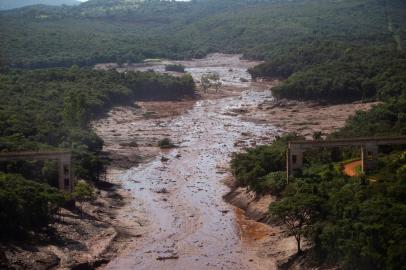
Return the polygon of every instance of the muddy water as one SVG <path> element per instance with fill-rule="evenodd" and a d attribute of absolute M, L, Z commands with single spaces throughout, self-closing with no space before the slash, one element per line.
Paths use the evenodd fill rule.
<path fill-rule="evenodd" d="M 147 217 L 146 232 L 134 245 L 127 254 L 116 259 L 107 266 L 108 269 L 273 269 L 275 262 L 272 258 L 257 258 L 254 251 L 242 241 L 241 226 L 247 226 L 248 222 L 243 218 L 243 214 L 222 200 L 222 196 L 229 190 L 221 181 L 226 173 L 224 169 L 229 162 L 231 153 L 255 144 L 271 142 L 279 131 L 272 126 L 259 123 L 242 121 L 237 112 L 248 106 L 255 106 L 267 99 L 271 99 L 271 91 L 252 86 L 250 82 L 241 82 L 240 78 L 248 79 L 247 67 L 255 63 L 241 61 L 238 56 L 213 55 L 207 59 L 186 62 L 182 62 L 197 81 L 202 74 L 213 71 L 220 75 L 224 85 L 235 87 L 235 94 L 228 97 L 200 100 L 195 102 L 187 112 L 175 117 L 151 118 L 141 118 L 132 113 L 121 114 L 121 121 L 108 119 L 98 125 L 97 131 L 111 146 L 117 141 L 129 140 L 133 136 L 140 136 L 140 131 L 145 135 L 150 133 L 157 137 L 169 137 L 180 147 L 161 151 L 148 161 L 125 171 L 119 176 L 126 189 L 130 190 L 136 200 L 134 207 L 143 209 Z M 267 234 L 266 228 L 258 225 L 260 232 L 250 231 L 248 237 L 257 238 Z M 108 131 L 112 128 L 119 130 L 121 134 L 110 136 Z M 160 70 L 160 66 L 154 68 Z"/>

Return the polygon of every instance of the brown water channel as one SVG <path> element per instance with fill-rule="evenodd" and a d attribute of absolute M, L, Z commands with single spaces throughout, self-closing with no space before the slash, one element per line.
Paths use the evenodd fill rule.
<path fill-rule="evenodd" d="M 113 111 L 108 118 L 100 121 L 95 125 L 98 133 L 106 142 L 106 148 L 116 151 L 138 151 L 142 159 L 142 153 L 147 147 L 154 148 L 158 139 L 165 137 L 170 138 L 180 147 L 168 150 L 156 150 L 149 159 L 135 167 L 123 171 L 117 176 L 134 197 L 134 208 L 143 210 L 146 220 L 144 227 L 146 233 L 136 241 L 127 254 L 120 256 L 108 265 L 106 269 L 271 269 L 275 262 L 272 258 L 260 259 L 256 258 L 255 253 L 241 238 L 241 224 L 233 206 L 223 201 L 222 196 L 229 191 L 222 181 L 227 173 L 224 169 L 228 166 L 231 154 L 249 146 L 271 142 L 281 131 L 271 125 L 250 121 L 243 121 L 236 112 L 248 106 L 255 106 L 267 99 L 271 99 L 271 92 L 264 85 L 241 82 L 240 78 L 250 79 L 246 69 L 256 63 L 240 60 L 239 56 L 213 55 L 206 59 L 182 62 L 197 81 L 202 74 L 213 71 L 219 73 L 224 87 L 232 88 L 233 95 L 220 98 L 208 98 L 192 102 L 186 112 L 177 116 L 155 117 L 146 117 L 140 108 L 130 112 L 121 109 L 122 114 Z M 128 148 L 123 143 L 134 139 L 138 142 L 138 147 Z M 146 67 L 162 71 L 162 64 Z M 132 66 L 128 69 L 145 69 L 145 67 Z M 261 233 L 267 234 L 266 230 L 261 226 Z"/>

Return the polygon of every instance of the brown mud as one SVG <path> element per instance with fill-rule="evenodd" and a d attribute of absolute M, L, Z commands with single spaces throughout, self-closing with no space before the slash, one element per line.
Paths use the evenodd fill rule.
<path fill-rule="evenodd" d="M 275 259 L 257 255 L 255 247 L 246 247 L 241 238 L 240 228 L 234 207 L 226 203 L 221 197 L 230 189 L 220 181 L 227 173 L 227 165 L 232 152 L 261 143 L 270 143 L 279 132 L 265 125 L 243 121 L 234 115 L 246 104 L 257 104 L 271 93 L 267 88 L 253 91 L 246 68 L 256 63 L 240 61 L 238 56 L 216 55 L 208 59 L 182 63 L 198 82 L 201 75 L 210 72 L 219 72 L 223 85 L 222 89 L 217 92 L 200 93 L 202 98 L 192 102 L 192 107 L 188 101 L 166 103 L 158 102 L 148 102 L 138 103 L 137 109 L 119 108 L 112 111 L 108 118 L 95 123 L 95 131 L 106 141 L 106 150 L 119 156 L 131 141 L 135 141 L 133 151 L 145 159 L 136 167 L 129 169 L 120 177 L 124 184 L 141 203 L 135 206 L 145 210 L 145 216 L 148 220 L 148 235 L 140 238 L 121 256 L 108 265 L 107 269 L 154 269 L 158 268 L 171 269 L 262 269 L 266 266 L 273 267 Z M 173 149 L 161 150 L 157 147 L 159 139 L 169 137 L 178 147 Z M 240 221 L 246 220 L 240 212 Z M 258 223 L 262 226 L 267 229 L 266 225 Z"/>
<path fill-rule="evenodd" d="M 40 243 L 0 246 L 0 260 L 17 269 L 90 269 L 99 267 L 113 269 L 276 269 L 278 264 L 294 254 L 296 245 L 294 239 L 285 235 L 283 228 L 265 224 L 268 205 L 274 199 L 270 196 L 259 197 L 246 189 L 233 187 L 233 180 L 229 172 L 228 165 L 231 153 L 261 144 L 271 143 L 275 137 L 289 131 L 296 131 L 308 137 L 315 131 L 330 132 L 342 126 L 345 120 L 357 110 L 370 108 L 373 104 L 350 104 L 327 106 L 300 102 L 274 101 L 270 90 L 278 81 L 251 82 L 247 69 L 259 63 L 241 60 L 239 55 L 213 54 L 204 59 L 188 61 L 166 61 L 159 63 L 121 67 L 120 71 L 153 69 L 162 73 L 166 63 L 181 63 L 198 83 L 202 74 L 215 71 L 220 75 L 223 85 L 219 91 L 199 92 L 200 99 L 169 102 L 139 102 L 131 106 L 114 108 L 106 118 L 93 122 L 93 128 L 105 141 L 105 151 L 109 153 L 112 163 L 108 170 L 107 180 L 112 186 L 100 188 L 96 201 L 82 205 L 85 215 L 82 219 L 78 211 L 63 210 L 61 219 L 53 226 L 58 239 L 45 239 Z M 164 150 L 157 148 L 158 141 L 168 136 L 177 146 L 176 148 Z M 117 68 L 111 64 L 99 64 L 96 68 Z"/>
<path fill-rule="evenodd" d="M 222 180 L 229 178 L 228 165 L 232 153 L 253 146 L 272 142 L 276 136 L 288 131 L 297 131 L 309 137 L 314 131 L 330 132 L 343 125 L 346 118 L 357 110 L 370 108 L 373 104 L 358 104 L 327 106 L 298 102 L 274 101 L 270 90 L 278 81 L 251 82 L 247 69 L 258 63 L 240 60 L 240 56 L 215 54 L 204 59 L 189 61 L 171 61 L 184 65 L 198 83 L 201 75 L 210 72 L 218 72 L 223 84 L 220 91 L 199 92 L 202 98 L 194 101 L 164 102 L 142 102 L 133 107 L 117 108 L 111 111 L 108 117 L 95 123 L 94 129 L 106 141 L 106 151 L 110 152 L 117 166 L 127 168 L 117 178 L 136 200 L 133 205 L 147 222 L 144 224 L 145 234 L 128 246 L 127 250 L 106 266 L 108 269 L 276 269 L 279 261 L 285 260 L 295 253 L 296 244 L 293 238 L 285 236 L 283 228 L 264 224 L 269 203 L 273 200 L 270 196 L 260 198 L 244 189 L 230 189 Z M 127 66 L 119 70 L 153 70 L 164 73 L 165 63 Z M 159 139 L 169 137 L 178 147 L 172 149 L 162 150 L 157 147 Z M 226 193 L 225 199 L 236 207 L 222 199 Z M 107 68 L 100 64 L 97 68 Z"/>

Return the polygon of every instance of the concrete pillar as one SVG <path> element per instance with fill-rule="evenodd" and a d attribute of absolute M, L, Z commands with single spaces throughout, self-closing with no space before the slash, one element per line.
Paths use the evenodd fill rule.
<path fill-rule="evenodd" d="M 372 169 L 376 167 L 378 163 L 378 145 L 374 144 L 366 144 L 361 146 L 361 153 L 362 167 L 362 171 L 365 173 L 367 170 Z"/>
<path fill-rule="evenodd" d="M 293 171 L 296 169 L 300 169 L 303 168 L 303 158 L 304 154 L 303 150 L 297 149 L 288 149 L 287 152 L 286 160 L 287 168 L 287 176 L 288 180 L 290 175 L 291 176 Z"/>
<path fill-rule="evenodd" d="M 58 173 L 59 171 L 58 181 L 59 189 L 68 192 L 72 192 L 73 190 L 73 177 L 71 165 L 71 160 L 70 156 L 64 156 L 59 159 L 58 166 Z"/>

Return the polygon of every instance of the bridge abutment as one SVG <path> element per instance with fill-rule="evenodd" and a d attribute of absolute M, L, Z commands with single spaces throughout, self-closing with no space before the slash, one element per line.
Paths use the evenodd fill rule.
<path fill-rule="evenodd" d="M 294 170 L 299 169 L 301 169 L 303 166 L 304 151 L 299 149 L 300 148 L 292 148 L 287 150 L 287 158 L 286 156 L 287 162 L 287 177 L 288 177 L 292 174 Z"/>
<path fill-rule="evenodd" d="M 72 192 L 73 190 L 73 183 L 72 179 L 73 179 L 71 163 L 71 159 L 67 157 L 63 157 L 59 160 L 58 165 L 58 173 L 59 171 L 58 178 L 58 185 L 60 190 L 63 190 L 67 192 Z"/>
<path fill-rule="evenodd" d="M 374 144 L 366 144 L 361 146 L 361 156 L 362 166 L 362 170 L 364 173 L 368 170 L 375 168 L 378 164 L 378 154 L 379 156 L 378 149 L 378 145 Z"/>

